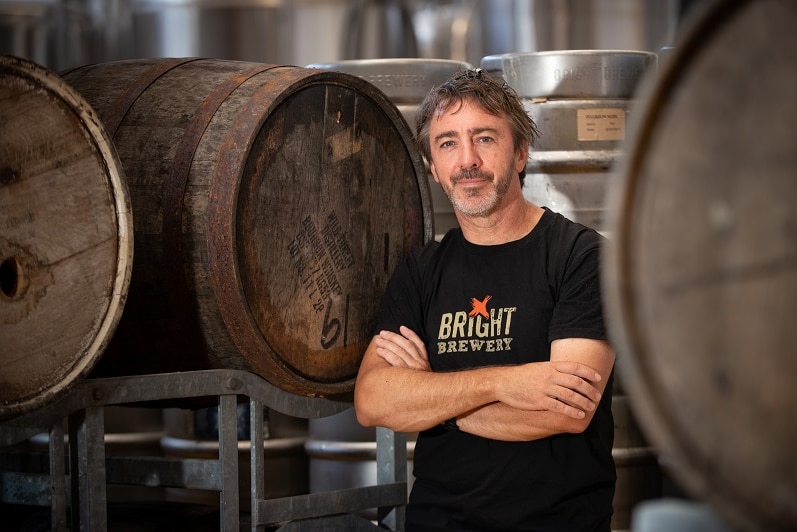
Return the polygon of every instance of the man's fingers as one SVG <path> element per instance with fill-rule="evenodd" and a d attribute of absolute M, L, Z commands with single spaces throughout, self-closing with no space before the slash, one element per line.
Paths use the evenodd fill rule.
<path fill-rule="evenodd" d="M 386 354 L 391 354 L 402 359 L 411 358 L 412 356 L 404 347 L 396 342 L 392 339 L 386 339 L 380 332 L 380 336 L 376 340 L 376 344 L 378 351 L 381 351 Z"/>
<path fill-rule="evenodd" d="M 420 337 L 411 329 L 405 326 L 400 326 L 401 335 L 415 345 L 419 352 L 425 354 L 426 347 L 424 343 Z"/>
<path fill-rule="evenodd" d="M 581 363 L 569 361 L 561 361 L 553 363 L 553 367 L 559 372 L 559 376 L 554 379 L 556 384 L 571 392 L 565 393 L 563 398 L 568 400 L 577 406 L 584 406 L 584 402 L 580 400 L 580 395 L 592 402 L 596 403 L 600 401 L 601 393 L 594 383 L 599 382 L 602 378 L 600 374 L 593 369 Z"/>
<path fill-rule="evenodd" d="M 398 366 L 419 369 L 424 369 L 424 366 L 422 362 L 414 358 L 405 352 L 400 350 L 393 350 L 377 346 L 376 352 L 378 356 L 385 360 L 389 364 L 394 367 Z"/>
<path fill-rule="evenodd" d="M 586 415 L 585 411 L 570 405 L 556 398 L 551 397 L 548 410 L 560 413 L 576 419 L 583 419 Z"/>
<path fill-rule="evenodd" d="M 552 396 L 561 403 L 571 406 L 584 411 L 592 411 L 596 409 L 600 399 L 600 394 L 596 390 L 588 396 L 570 388 L 564 387 L 559 387 Z"/>
<path fill-rule="evenodd" d="M 406 362 L 399 356 L 395 353 L 390 350 L 381 347 L 377 347 L 376 352 L 379 357 L 383 359 L 392 366 L 406 366 Z"/>
<path fill-rule="evenodd" d="M 392 366 L 400 366 L 424 370 L 428 369 L 428 361 L 425 354 L 425 350 L 419 351 L 416 345 L 410 340 L 401 335 L 388 331 L 381 331 L 376 339 L 377 354 Z"/>
<path fill-rule="evenodd" d="M 389 365 L 396 367 L 411 367 L 412 361 L 412 357 L 403 357 L 395 352 L 388 349 L 377 347 L 376 351 L 378 356 L 385 360 Z"/>
<path fill-rule="evenodd" d="M 551 363 L 556 370 L 562 373 L 569 374 L 593 382 L 599 382 L 602 380 L 602 376 L 592 368 L 578 362 L 572 361 L 555 361 Z"/>
<path fill-rule="evenodd" d="M 567 374 L 560 374 L 553 382 L 555 385 L 566 390 L 573 392 L 573 397 L 579 395 L 595 402 L 599 402 L 601 397 L 601 393 L 599 389 L 590 382 L 582 378 Z M 572 397 L 568 393 L 567 398 Z M 557 390 L 556 394 L 561 393 Z"/>
<path fill-rule="evenodd" d="M 380 331 L 378 341 L 389 342 L 394 344 L 402 349 L 409 351 L 415 349 L 415 345 L 408 339 L 404 336 L 390 331 L 382 330 L 384 331 Z"/>

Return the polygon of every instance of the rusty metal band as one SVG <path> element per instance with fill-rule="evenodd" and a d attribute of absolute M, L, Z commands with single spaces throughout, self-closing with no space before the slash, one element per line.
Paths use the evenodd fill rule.
<path fill-rule="evenodd" d="M 236 89 L 253 77 L 276 67 L 277 65 L 259 64 L 253 67 L 241 70 L 222 82 L 204 99 L 196 111 L 177 148 L 168 179 L 165 185 L 163 201 L 162 246 L 165 272 L 175 308 L 181 310 L 177 314 L 191 349 L 197 353 L 203 352 L 204 348 L 202 344 L 199 324 L 184 311 L 192 306 L 185 275 L 184 247 L 182 237 L 184 198 L 190 171 L 196 151 L 210 123 L 218 110 Z"/>
<path fill-rule="evenodd" d="M 160 61 L 129 84 L 125 88 L 102 114 L 101 118 L 110 138 L 114 138 L 119 127 L 127 114 L 135 102 L 148 87 L 163 75 L 171 70 L 187 63 L 199 60 L 199 58 L 180 58 Z"/>
<path fill-rule="evenodd" d="M 299 379 L 280 364 L 269 361 L 276 355 L 261 334 L 242 295 L 237 274 L 236 243 L 236 226 L 230 219 L 230 212 L 235 214 L 240 176 L 246 163 L 246 156 L 264 121 L 264 110 L 271 110 L 285 97 L 285 93 L 312 77 L 325 76 L 302 69 L 294 69 L 258 88 L 245 105 L 237 113 L 230 129 L 220 148 L 211 183 L 208 211 L 208 229 L 207 233 L 208 259 L 213 276 L 210 281 L 225 327 L 231 332 L 238 351 L 257 373 L 274 375 L 279 374 L 283 380 L 293 381 Z M 263 356 L 264 350 L 271 356 Z M 298 388 L 289 391 L 301 392 Z"/>

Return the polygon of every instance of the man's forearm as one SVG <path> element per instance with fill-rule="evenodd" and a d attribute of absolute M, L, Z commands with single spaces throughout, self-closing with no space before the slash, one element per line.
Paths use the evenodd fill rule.
<path fill-rule="evenodd" d="M 478 408 L 492 401 L 487 383 L 489 370 L 485 369 L 446 373 L 430 372 L 408 368 L 386 366 L 370 369 L 366 377 L 358 380 L 355 392 L 355 400 L 358 419 L 366 426 L 384 426 L 396 431 L 411 432 L 425 430 L 461 413 Z"/>
<path fill-rule="evenodd" d="M 370 343 L 362 361 L 355 388 L 355 408 L 359 422 L 366 426 L 384 426 L 397 431 L 416 431 L 425 430 L 450 418 L 472 412 L 491 403 L 500 402 L 511 408 L 530 412 L 548 411 L 575 419 L 579 427 L 586 427 L 600 397 L 600 391 L 592 384 L 603 379 L 593 368 L 574 361 L 542 362 L 523 364 L 516 366 L 493 366 L 450 372 L 434 372 L 415 362 L 425 356 L 413 351 L 415 343 L 398 342 L 387 333 L 387 349 L 383 348 L 386 338 L 381 334 Z M 510 411 L 499 410 L 500 424 L 506 428 L 513 423 Z M 486 431 L 491 422 L 488 416 L 472 429 L 481 432 Z M 557 432 L 575 432 L 572 426 L 561 421 Z M 545 418 L 540 427 L 545 430 L 554 425 Z"/>
<path fill-rule="evenodd" d="M 524 410 L 513 408 L 503 403 L 496 402 L 484 406 L 462 415 L 457 418 L 457 424 L 462 431 L 475 435 L 487 438 L 506 441 L 531 441 L 562 433 L 579 432 L 586 426 L 583 420 L 578 420 L 565 415 L 547 410 Z"/>

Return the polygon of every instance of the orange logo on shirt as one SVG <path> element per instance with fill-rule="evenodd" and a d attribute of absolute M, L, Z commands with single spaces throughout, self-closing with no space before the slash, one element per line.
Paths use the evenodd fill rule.
<path fill-rule="evenodd" d="M 472 309 L 467 316 L 473 316 L 480 315 L 489 320 L 489 314 L 487 310 L 487 303 L 492 297 L 491 295 L 487 295 L 483 301 L 479 301 L 479 300 L 475 298 L 471 298 Z"/>

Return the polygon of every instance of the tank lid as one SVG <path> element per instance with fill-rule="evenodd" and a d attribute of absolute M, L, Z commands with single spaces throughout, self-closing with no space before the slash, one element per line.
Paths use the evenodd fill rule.
<path fill-rule="evenodd" d="M 308 69 L 313 68 L 337 71 L 358 76 L 376 86 L 381 90 L 394 102 L 420 102 L 433 87 L 443 83 L 460 70 L 473 68 L 472 64 L 463 61 L 439 59 L 409 58 L 389 58 L 381 59 L 346 60 L 306 65 Z"/>
<path fill-rule="evenodd" d="M 656 53 L 640 51 L 610 50 L 567 50 L 559 51 L 510 53 L 486 56 L 481 61 L 481 68 L 493 74 L 499 74 L 523 97 L 574 98 L 594 97 L 601 98 L 631 98 L 639 82 L 648 69 L 656 66 Z"/>
<path fill-rule="evenodd" d="M 483 70 L 489 73 L 498 75 L 503 77 L 503 60 L 504 56 L 514 55 L 512 54 L 498 54 L 485 56 L 481 59 L 480 66 Z"/>

